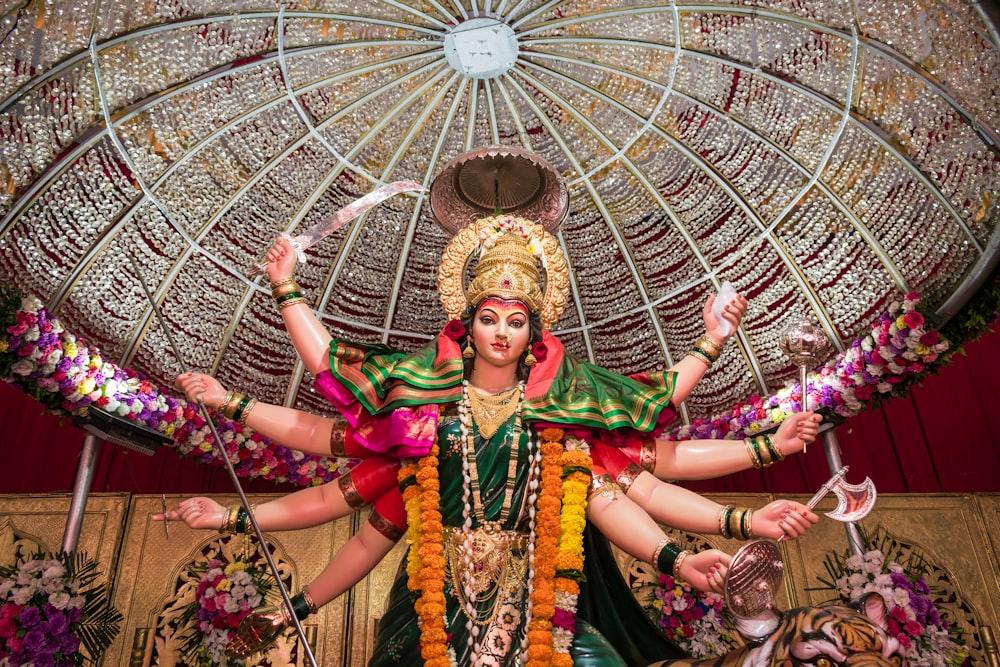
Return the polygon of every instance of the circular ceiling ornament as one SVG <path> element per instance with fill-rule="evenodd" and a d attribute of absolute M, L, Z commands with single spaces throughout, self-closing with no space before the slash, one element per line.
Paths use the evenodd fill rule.
<path fill-rule="evenodd" d="M 529 219 L 541 225 L 550 233 L 557 233 L 569 210 L 569 195 L 564 181 L 552 165 L 540 156 L 519 147 L 509 146 L 492 146 L 463 154 L 446 164 L 432 182 L 430 200 L 432 213 L 439 224 L 452 234 L 481 218 L 497 214 L 513 215 Z"/>
<path fill-rule="evenodd" d="M 509 71 L 514 65 L 518 56 L 518 43 L 516 33 L 510 25 L 493 17 L 476 17 L 460 22 L 444 34 L 444 51 L 447 61 L 452 68 L 468 77 L 478 79 L 490 79 Z"/>

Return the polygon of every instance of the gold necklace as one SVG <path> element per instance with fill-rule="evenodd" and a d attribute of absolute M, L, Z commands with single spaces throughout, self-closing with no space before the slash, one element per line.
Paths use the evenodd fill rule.
<path fill-rule="evenodd" d="M 481 436 L 488 440 L 497 432 L 500 426 L 504 423 L 515 413 L 520 403 L 520 385 L 516 385 L 510 389 L 498 394 L 484 394 L 470 385 L 468 393 L 469 405 L 474 421 Z"/>

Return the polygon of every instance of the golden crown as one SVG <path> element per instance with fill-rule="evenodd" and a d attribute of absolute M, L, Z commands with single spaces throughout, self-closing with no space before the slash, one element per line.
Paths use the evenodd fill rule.
<path fill-rule="evenodd" d="M 475 269 L 475 276 L 466 290 L 467 303 L 471 305 L 479 304 L 488 297 L 522 301 L 531 312 L 539 312 L 542 305 L 543 295 L 539 286 L 540 276 L 533 253 L 529 249 L 526 240 L 515 234 L 506 234 L 495 241 L 492 247 L 484 250 Z"/>
<path fill-rule="evenodd" d="M 476 306 L 489 296 L 520 300 L 534 313 L 539 315 L 543 329 L 549 329 L 558 319 L 567 302 L 569 286 L 568 267 L 557 240 L 539 224 L 526 219 L 510 216 L 496 216 L 481 219 L 461 229 L 445 249 L 438 271 L 439 296 L 450 319 L 459 319 L 467 306 Z M 478 249 L 481 253 L 473 279 L 466 288 L 463 283 L 469 261 Z M 541 275 L 537 263 L 540 258 L 545 274 L 544 295 L 541 286 Z"/>

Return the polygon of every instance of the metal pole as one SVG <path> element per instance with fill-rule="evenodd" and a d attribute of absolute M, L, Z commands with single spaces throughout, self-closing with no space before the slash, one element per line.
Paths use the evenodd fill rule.
<path fill-rule="evenodd" d="M 96 457 L 101 445 L 100 439 L 89 431 L 85 436 L 75 478 L 71 503 L 62 545 L 62 550 L 67 553 L 76 551 L 80 535 L 88 496 L 93 480 Z"/>
<path fill-rule="evenodd" d="M 836 425 L 832 423 L 826 423 L 819 429 L 823 440 L 824 450 L 831 475 L 835 474 L 843 468 L 841 453 L 835 431 Z M 862 556 L 865 550 L 861 534 L 856 524 L 852 522 L 845 522 L 845 527 L 851 551 L 854 555 Z"/>

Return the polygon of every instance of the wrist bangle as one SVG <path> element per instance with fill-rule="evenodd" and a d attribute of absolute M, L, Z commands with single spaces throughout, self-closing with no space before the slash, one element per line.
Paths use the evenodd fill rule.
<path fill-rule="evenodd" d="M 723 345 L 716 343 L 712 340 L 706 335 L 701 336 L 696 343 L 703 343 L 716 353 L 717 357 L 722 353 L 723 349 Z"/>
<path fill-rule="evenodd" d="M 682 550 L 680 546 L 671 538 L 667 538 L 660 542 L 654 554 L 654 558 L 653 563 L 659 572 L 672 575 L 676 560 Z"/>
<path fill-rule="evenodd" d="M 257 398 L 251 398 L 244 408 L 241 411 L 239 416 L 237 420 L 241 426 L 245 426 L 248 417 L 250 413 L 257 403 Z"/>
<path fill-rule="evenodd" d="M 676 579 L 681 579 L 680 574 L 681 564 L 692 552 L 688 550 L 684 550 L 679 553 L 676 558 L 673 565 L 672 572 L 672 576 Z"/>
<path fill-rule="evenodd" d="M 316 612 L 315 604 L 309 594 L 307 588 L 303 590 L 291 598 L 291 606 L 296 618 L 300 621 L 304 620 L 312 613 Z"/>
<path fill-rule="evenodd" d="M 707 365 L 710 369 L 714 362 L 714 361 L 710 355 L 703 350 L 699 348 L 693 348 L 689 351 L 688 356 L 692 356 L 698 359 Z"/>
<path fill-rule="evenodd" d="M 729 516 L 736 506 L 733 505 L 724 505 L 719 512 L 719 532 L 721 536 L 728 539 L 732 537 L 732 535 L 729 531 L 728 526 Z"/>
<path fill-rule="evenodd" d="M 772 461 L 780 462 L 784 460 L 785 456 L 776 445 L 768 434 L 763 435 L 765 447 L 771 455 Z"/>
<path fill-rule="evenodd" d="M 743 515 L 741 522 L 741 532 L 743 535 L 744 540 L 749 540 L 753 538 L 752 523 L 753 508 L 748 508 Z"/>
<path fill-rule="evenodd" d="M 287 300 L 278 302 L 279 308 L 281 310 L 302 303 L 306 303 L 306 299 L 302 295 L 298 293 L 293 293 L 287 296 L 294 296 L 294 298 L 290 298 Z"/>
<path fill-rule="evenodd" d="M 230 419 L 235 419 L 234 413 L 245 398 L 246 397 L 241 394 L 233 392 L 233 395 L 229 399 L 222 407 L 221 411 L 223 415 Z"/>
<path fill-rule="evenodd" d="M 756 469 L 762 468 L 762 463 L 761 461 L 751 438 L 745 438 L 744 441 L 745 447 L 753 467 Z"/>
<path fill-rule="evenodd" d="M 276 285 L 272 283 L 272 288 L 271 293 L 273 298 L 276 300 L 285 295 L 292 293 L 301 292 L 301 289 L 295 280 L 290 279 L 288 280 Z"/>
<path fill-rule="evenodd" d="M 238 505 L 228 506 L 223 518 L 222 522 L 219 528 L 219 533 L 223 534 L 236 532 L 236 526 L 238 511 L 243 509 Z"/>
<path fill-rule="evenodd" d="M 753 447 L 758 459 L 761 463 L 762 467 L 766 468 L 771 466 L 774 462 L 770 451 L 766 446 L 764 436 L 760 435 L 752 438 Z"/>

